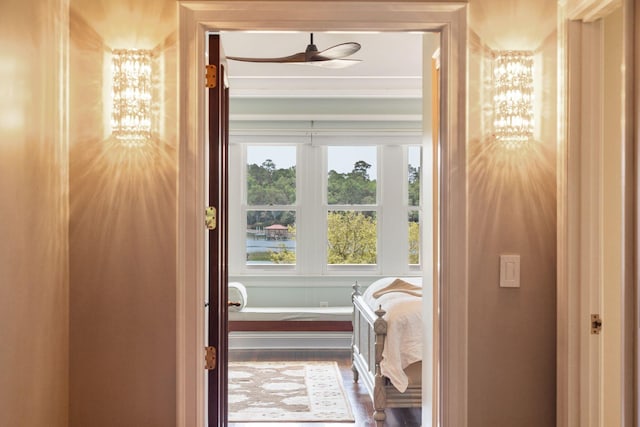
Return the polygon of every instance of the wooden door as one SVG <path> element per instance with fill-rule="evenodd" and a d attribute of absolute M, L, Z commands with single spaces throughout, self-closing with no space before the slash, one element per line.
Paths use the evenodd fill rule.
<path fill-rule="evenodd" d="M 208 377 L 207 381 L 208 399 L 208 427 L 227 426 L 227 366 L 228 340 L 227 336 L 228 232 L 228 121 L 229 89 L 225 85 L 225 70 L 219 34 L 209 34 L 208 40 L 207 93 L 208 119 L 208 204 L 209 208 L 208 241 L 208 325 L 207 337 Z"/>

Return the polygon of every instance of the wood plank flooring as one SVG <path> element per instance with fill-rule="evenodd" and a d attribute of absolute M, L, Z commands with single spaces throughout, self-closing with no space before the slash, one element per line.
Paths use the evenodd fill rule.
<path fill-rule="evenodd" d="M 373 411 L 373 405 L 364 385 L 353 382 L 353 374 L 351 368 L 350 352 L 345 350 L 234 350 L 229 353 L 229 361 L 336 361 L 340 368 L 344 387 L 349 399 L 355 418 L 355 423 L 326 423 L 316 422 L 308 423 L 229 423 L 229 427 L 344 427 L 352 425 L 359 427 L 376 427 L 372 417 Z M 397 408 L 386 410 L 387 419 L 385 425 L 389 427 L 421 427 L 421 410 L 417 408 L 409 409 Z"/>

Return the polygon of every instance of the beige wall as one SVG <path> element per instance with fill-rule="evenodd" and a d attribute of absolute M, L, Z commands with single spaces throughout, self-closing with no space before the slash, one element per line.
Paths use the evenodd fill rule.
<path fill-rule="evenodd" d="M 70 212 L 69 240 L 70 278 L 70 427 L 114 427 L 159 427 L 176 425 L 176 302 L 175 298 L 176 264 L 176 184 L 177 178 L 175 140 L 176 83 L 175 2 L 137 2 L 126 8 L 124 2 L 103 3 L 72 1 L 70 19 L 70 180 L 69 184 Z M 154 48 L 154 137 L 147 146 L 140 148 L 124 147 L 108 135 L 109 106 L 103 102 L 105 68 L 110 67 L 108 51 L 119 48 Z"/>
<path fill-rule="evenodd" d="M 555 21 L 555 5 L 551 2 L 536 5 L 536 11 L 522 1 L 510 3 L 508 8 L 500 7 L 499 2 L 472 1 L 470 5 L 471 28 L 469 65 L 469 307 L 469 427 L 511 426 L 534 427 L 555 425 L 556 285 L 556 201 L 555 196 L 556 156 L 556 39 L 553 27 L 545 20 Z M 491 138 L 492 120 L 492 51 L 502 49 L 535 50 L 536 119 L 539 124 L 535 133 L 535 142 L 525 149 L 510 151 L 500 146 Z M 521 288 L 499 288 L 499 258 L 500 254 L 519 254 L 521 258 Z M 543 9 L 546 18 L 542 18 L 538 9 Z"/>
<path fill-rule="evenodd" d="M 62 63 L 66 41 L 64 34 L 66 24 L 62 0 L 9 0 L 0 3 L 0 130 L 0 425 L 15 427 L 49 426 L 54 427 L 67 427 L 68 369 L 67 184 L 67 144 L 64 138 L 60 113 L 64 104 Z"/>

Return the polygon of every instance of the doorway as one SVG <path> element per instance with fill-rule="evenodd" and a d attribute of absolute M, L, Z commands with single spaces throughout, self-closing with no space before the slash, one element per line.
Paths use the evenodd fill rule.
<path fill-rule="evenodd" d="M 374 414 L 363 377 L 354 385 L 350 365 L 352 308 L 351 301 L 352 285 L 357 282 L 364 288 L 382 277 L 421 277 L 424 263 L 434 256 L 418 247 L 421 214 L 425 241 L 431 240 L 432 196 L 427 188 L 420 198 L 420 186 L 433 187 L 431 169 L 424 169 L 432 163 L 431 148 L 421 147 L 424 141 L 433 142 L 432 107 L 439 80 L 432 84 L 432 57 L 440 43 L 436 33 L 335 31 L 312 33 L 317 50 L 356 43 L 361 47 L 351 58 L 350 67 L 336 69 L 297 64 L 226 61 L 231 92 L 230 145 L 230 213 L 229 270 L 232 289 L 241 289 L 238 301 L 244 303 L 241 311 L 230 310 L 229 377 L 235 390 L 229 390 L 230 420 L 266 419 L 265 397 L 261 414 L 249 413 L 251 401 L 243 378 L 246 360 L 260 364 L 277 360 L 337 361 L 343 373 L 345 390 L 351 392 L 350 403 L 366 409 L 353 408 L 357 425 L 364 425 Z M 304 49 L 310 34 L 301 32 L 223 32 L 219 35 L 226 55 L 257 58 L 280 57 Z M 388 423 L 416 426 L 421 425 L 420 409 L 406 410 L 387 408 Z M 344 235 L 369 236 L 356 242 L 345 242 Z M 424 317 L 432 318 L 432 303 L 424 311 Z M 421 152 L 428 154 L 422 168 Z M 293 418 L 303 417 L 300 408 Z M 435 349 L 430 341 L 425 351 Z M 273 420 L 282 420 L 281 410 Z M 344 249 L 359 246 L 351 252 Z"/>
<path fill-rule="evenodd" d="M 434 302 L 440 314 L 438 327 L 440 348 L 436 374 L 439 379 L 440 402 L 434 405 L 431 397 L 423 399 L 423 410 L 435 413 L 440 408 L 440 421 L 449 425 L 466 425 L 466 309 L 467 271 L 458 267 L 461 263 L 466 266 L 466 228 L 458 226 L 465 223 L 466 212 L 465 151 L 465 83 L 466 39 L 466 4 L 437 4 L 410 2 L 387 5 L 376 2 L 336 3 L 327 9 L 326 2 L 275 3 L 269 2 L 181 2 L 180 25 L 181 79 L 179 210 L 178 347 L 178 426 L 203 426 L 204 405 L 202 365 L 198 348 L 203 348 L 203 279 L 201 273 L 204 245 L 201 237 L 204 212 L 198 200 L 203 200 L 203 189 L 198 179 L 203 170 L 203 90 L 204 83 L 195 78 L 205 68 L 201 56 L 204 32 L 209 30 L 290 29 L 304 31 L 314 27 L 324 30 L 352 30 L 435 31 L 441 34 L 441 73 L 442 77 L 440 143 L 440 215 L 442 219 L 438 278 L 439 298 Z"/>

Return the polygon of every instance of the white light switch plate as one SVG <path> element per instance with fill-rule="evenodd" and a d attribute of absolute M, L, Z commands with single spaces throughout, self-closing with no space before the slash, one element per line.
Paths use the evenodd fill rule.
<path fill-rule="evenodd" d="M 500 287 L 507 287 L 509 288 L 520 287 L 520 255 L 500 255 Z"/>

